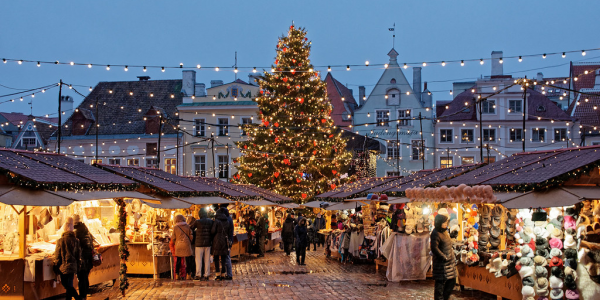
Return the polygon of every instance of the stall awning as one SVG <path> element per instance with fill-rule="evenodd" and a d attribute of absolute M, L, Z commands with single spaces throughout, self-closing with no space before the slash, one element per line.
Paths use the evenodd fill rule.
<path fill-rule="evenodd" d="M 59 191 L 47 191 L 50 193 L 75 201 L 81 201 L 94 200 L 105 199 L 124 198 L 128 198 L 144 200 L 160 200 L 156 198 L 145 194 L 134 191 L 119 191 L 115 192 L 109 191 L 85 191 L 81 192 Z"/>
<path fill-rule="evenodd" d="M 311 201 L 304 204 L 301 204 L 301 206 L 312 208 L 320 208 L 322 203 L 327 203 L 327 205 L 331 205 L 331 203 L 322 201 Z"/>
<path fill-rule="evenodd" d="M 156 200 L 147 200 L 141 199 L 143 203 L 153 208 L 166 209 L 186 209 L 191 207 L 191 203 L 188 203 L 176 198 L 170 197 L 166 197 L 154 196 L 158 199 Z"/>
<path fill-rule="evenodd" d="M 12 205 L 42 206 L 69 206 L 74 200 L 57 195 L 44 190 L 30 190 L 16 186 L 0 186 L 0 202 L 5 204 Z"/>
<path fill-rule="evenodd" d="M 240 203 L 241 203 L 253 206 L 274 206 L 278 205 L 274 203 L 269 201 L 263 200 L 257 200 L 253 201 L 240 201 Z"/>
<path fill-rule="evenodd" d="M 410 202 L 410 199 L 403 197 L 390 197 L 386 204 L 397 204 L 406 203 Z"/>
<path fill-rule="evenodd" d="M 288 203 L 279 205 L 278 206 L 285 208 L 291 209 L 298 208 L 299 206 L 298 204 L 294 203 Z"/>
<path fill-rule="evenodd" d="M 600 199 L 600 187 L 596 186 L 564 186 L 560 188 L 580 197 L 583 200 L 593 200 Z"/>
<path fill-rule="evenodd" d="M 503 206 L 509 209 L 517 208 L 518 209 L 533 208 L 560 207 L 573 205 L 581 201 L 580 197 L 561 188 L 556 188 L 543 191 L 533 191 L 521 194 L 502 203 Z"/>
<path fill-rule="evenodd" d="M 359 206 L 362 206 L 362 204 L 354 201 L 350 201 L 352 202 L 343 202 L 332 205 L 324 209 L 329 210 L 341 210 L 354 209 Z"/>
<path fill-rule="evenodd" d="M 220 197 L 210 196 L 212 197 L 184 197 L 178 198 L 186 202 L 196 205 L 200 205 L 219 204 L 225 204 L 234 203 L 224 198 Z"/>

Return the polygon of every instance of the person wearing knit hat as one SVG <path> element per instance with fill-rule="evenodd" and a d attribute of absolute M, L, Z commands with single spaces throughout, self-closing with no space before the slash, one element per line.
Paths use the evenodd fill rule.
<path fill-rule="evenodd" d="M 552 289 L 550 293 L 550 298 L 554 300 L 557 299 L 563 299 L 564 295 L 564 293 L 562 289 Z"/>
<path fill-rule="evenodd" d="M 547 296 L 548 294 L 548 288 L 549 284 L 548 279 L 544 277 L 539 277 L 541 278 L 537 278 L 536 283 L 536 295 L 539 296 Z"/>

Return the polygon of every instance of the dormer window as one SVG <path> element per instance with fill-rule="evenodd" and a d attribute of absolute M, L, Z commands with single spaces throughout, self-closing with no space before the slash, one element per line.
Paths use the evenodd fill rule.
<path fill-rule="evenodd" d="M 546 109 L 543 105 L 539 105 L 536 110 L 539 112 L 543 112 L 547 110 Z"/>
<path fill-rule="evenodd" d="M 396 80 L 397 79 L 393 78 L 390 80 L 390 84 L 396 84 Z"/>

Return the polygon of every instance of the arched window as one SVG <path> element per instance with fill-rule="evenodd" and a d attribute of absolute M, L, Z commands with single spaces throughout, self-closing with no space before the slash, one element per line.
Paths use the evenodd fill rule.
<path fill-rule="evenodd" d="M 396 84 L 396 80 L 397 79 L 393 78 L 390 80 L 390 84 Z"/>

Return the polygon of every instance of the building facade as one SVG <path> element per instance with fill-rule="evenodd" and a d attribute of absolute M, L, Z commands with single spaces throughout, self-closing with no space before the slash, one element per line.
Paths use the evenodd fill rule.
<path fill-rule="evenodd" d="M 526 100 L 521 85 L 515 85 L 511 75 L 503 75 L 502 64 L 498 62 L 503 52 L 492 52 L 492 75 L 477 80 L 474 85 L 459 94 L 450 102 L 439 102 L 437 108 L 438 120 L 435 126 L 435 167 L 448 167 L 467 164 L 493 162 L 520 152 L 573 147 L 580 145 L 579 122 L 570 116 L 545 95 L 535 89 L 527 89 Z M 480 97 L 487 98 L 481 102 Z"/>
<path fill-rule="evenodd" d="M 86 163 L 95 163 L 159 168 L 174 174 L 180 173 L 181 165 L 178 158 L 182 153 L 181 146 L 183 133 L 178 131 L 179 119 L 176 107 L 182 103 L 182 80 L 151 80 L 146 76 L 141 76 L 138 81 L 99 82 L 90 93 L 62 125 L 60 137 L 60 149 L 58 149 L 58 130 L 54 133 L 47 148 L 51 151 L 57 151 Z"/>
<path fill-rule="evenodd" d="M 413 86 L 409 84 L 397 59 L 398 54 L 393 48 L 388 54 L 389 62 L 382 75 L 368 97 L 359 100 L 362 105 L 354 111 L 353 122 L 353 132 L 380 140 L 384 147 L 376 162 L 377 177 L 403 175 L 423 169 L 433 168 L 433 156 L 425 154 L 433 151 L 429 147 L 434 146 L 433 131 L 433 107 L 431 93 L 425 88 L 421 93 L 421 67 L 413 67 Z"/>
<path fill-rule="evenodd" d="M 573 100 L 567 111 L 573 118 L 578 118 L 580 121 L 581 144 L 585 146 L 596 145 L 600 145 L 600 62 L 571 62 L 570 81 L 572 91 L 570 95 Z"/>
<path fill-rule="evenodd" d="M 178 108 L 181 120 L 181 129 L 185 132 L 184 139 L 183 167 L 182 174 L 188 176 L 216 177 L 226 180 L 232 177 L 237 171 L 234 160 L 240 156 L 240 152 L 236 145 L 237 141 L 245 140 L 247 136 L 243 129 L 242 125 L 258 122 L 258 105 L 253 99 L 259 94 L 259 86 L 247 83 L 239 79 L 226 84 L 219 80 L 211 80 L 211 88 L 205 88 L 204 84 L 196 83 L 196 74 L 194 70 L 184 71 L 183 82 L 183 103 Z"/>
<path fill-rule="evenodd" d="M 42 149 L 46 149 L 50 136 L 57 128 L 58 119 L 46 117 L 27 115 L 15 112 L 8 113 L 4 112 L 0 112 L 0 147 L 27 150 Z"/>

